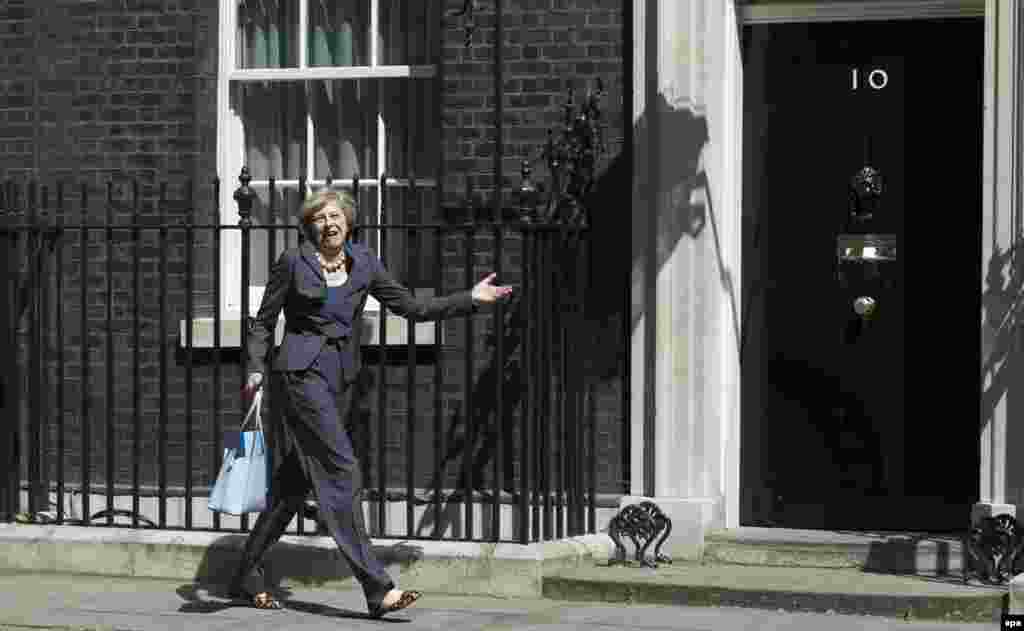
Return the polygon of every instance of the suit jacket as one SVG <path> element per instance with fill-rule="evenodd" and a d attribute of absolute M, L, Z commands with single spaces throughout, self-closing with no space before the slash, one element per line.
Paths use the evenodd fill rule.
<path fill-rule="evenodd" d="M 342 349 L 346 383 L 354 382 L 360 367 L 359 352 L 359 324 L 367 296 L 371 295 L 391 311 L 400 316 L 410 316 L 415 320 L 438 320 L 471 313 L 474 308 L 470 290 L 441 297 L 419 298 L 395 280 L 376 256 L 363 244 L 349 243 L 349 250 L 352 262 L 347 282 L 342 286 L 342 309 L 351 314 L 351 330 L 347 331 L 338 323 L 319 314 L 326 297 L 326 281 L 316 256 L 315 247 L 306 240 L 299 247 L 286 250 L 274 265 L 256 318 L 250 325 L 247 347 L 249 373 L 265 371 L 279 315 L 283 308 L 285 316 L 285 330 L 280 349 L 269 368 L 274 371 L 296 371 L 308 369 L 329 340 L 348 338 Z"/>

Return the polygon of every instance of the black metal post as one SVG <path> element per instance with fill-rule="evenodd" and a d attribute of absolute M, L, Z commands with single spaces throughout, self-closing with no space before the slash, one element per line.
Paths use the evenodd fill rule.
<path fill-rule="evenodd" d="M 542 231 L 538 236 L 541 244 L 538 269 L 540 280 L 538 284 L 539 295 L 538 300 L 544 310 L 540 324 L 540 350 L 541 360 L 539 397 L 540 401 L 540 413 L 538 421 L 541 431 L 542 465 L 540 474 L 543 512 L 543 540 L 551 540 L 554 532 L 554 518 L 552 502 L 552 480 L 555 467 L 554 457 L 557 449 L 553 438 L 557 436 L 557 427 L 552 425 L 553 358 L 552 329 L 557 314 L 555 305 L 557 299 L 552 291 L 552 241 L 550 231 Z"/>
<path fill-rule="evenodd" d="M 415 336 L 416 322 L 413 317 L 406 318 L 407 330 L 406 425 L 405 447 L 406 455 L 406 533 L 409 538 L 414 536 L 415 478 L 416 450 L 414 436 L 416 424 L 416 341 Z M 418 240 L 414 249 L 413 244 L 418 232 L 410 227 L 407 232 L 406 264 L 407 282 L 411 281 L 415 264 L 414 253 L 419 253 Z M 414 173 L 408 171 L 409 193 L 415 204 L 419 204 L 418 193 Z"/>
<path fill-rule="evenodd" d="M 27 434 L 26 440 L 27 454 L 28 511 L 32 514 L 39 512 L 42 504 L 40 494 L 41 472 L 40 449 L 41 396 L 39 379 L 40 369 L 38 352 L 41 339 L 39 297 L 41 283 L 40 272 L 40 258 L 43 252 L 43 234 L 37 217 L 38 189 L 34 181 L 29 184 L 26 197 L 28 224 L 26 235 L 25 287 L 29 290 L 25 310 L 28 314 L 28 336 L 25 355 L 27 362 L 28 398 L 27 415 L 20 417 L 18 423 L 24 423 Z M 14 346 L 13 351 L 20 356 L 19 348 Z"/>
<path fill-rule="evenodd" d="M 506 424 L 504 393 L 504 383 L 506 372 L 506 365 L 504 331 L 504 305 L 498 304 L 494 310 L 495 350 L 495 415 L 492 428 L 495 436 L 493 458 L 492 537 L 493 542 L 501 541 L 501 497 L 504 486 L 503 471 L 505 452 L 504 440 Z M 503 223 L 499 223 L 494 227 L 495 247 L 495 271 L 497 279 L 502 280 L 503 265 L 502 265 L 505 231 Z"/>
<path fill-rule="evenodd" d="M 80 262 L 79 278 L 80 282 L 80 330 L 81 352 L 81 395 L 80 417 L 82 442 L 80 447 L 81 452 L 82 525 L 89 525 L 90 519 L 91 469 L 90 465 L 92 440 L 90 410 L 90 366 L 87 310 L 88 258 L 87 238 L 88 228 L 88 195 L 86 183 L 81 183 L 81 221 L 79 250 Z"/>
<path fill-rule="evenodd" d="M 524 326 L 521 356 L 521 366 L 526 378 L 524 402 L 520 412 L 519 435 L 519 456 L 520 464 L 518 510 L 518 540 L 520 544 L 527 544 L 530 540 L 531 487 L 532 465 L 531 459 L 533 442 L 531 438 L 535 408 L 536 385 L 535 360 L 535 317 L 536 301 L 534 297 L 533 269 L 534 253 L 534 234 L 525 223 L 522 227 L 523 255 L 522 292 L 521 296 Z"/>
<path fill-rule="evenodd" d="M 596 399 L 595 384 L 589 370 L 586 379 L 588 430 L 588 476 L 588 496 L 587 500 L 588 514 L 588 532 L 596 534 L 597 450 Z M 582 277 L 587 280 L 582 293 L 584 297 L 581 304 L 587 326 L 591 326 L 588 311 L 588 299 L 593 285 L 590 281 L 591 269 L 591 252 L 588 232 L 586 240 L 582 241 L 583 251 L 580 260 L 580 265 L 584 271 Z M 627 374 L 624 380 L 628 380 Z"/>
<path fill-rule="evenodd" d="M 64 418 L 64 390 L 65 376 L 64 372 L 65 352 L 63 329 L 64 302 L 63 297 L 63 278 L 64 266 L 63 251 L 64 195 L 63 182 L 57 182 L 57 200 L 56 225 L 57 233 L 60 240 L 56 249 L 56 310 L 56 322 L 57 376 L 56 395 L 57 424 L 56 487 L 57 505 L 56 520 L 58 524 L 63 523 L 64 518 L 65 473 L 64 460 L 66 432 Z"/>
<path fill-rule="evenodd" d="M 240 325 L 240 346 L 242 350 L 239 371 L 242 387 L 247 383 L 247 359 L 248 335 L 250 326 L 249 309 L 250 263 L 250 244 L 252 221 L 251 216 L 256 194 L 249 184 L 252 178 L 248 167 L 243 166 L 238 178 L 240 185 L 233 195 L 238 207 L 241 247 Z M 248 514 L 241 516 L 241 530 L 248 531 Z M 249 402 L 246 399 L 244 393 L 240 393 L 243 414 Z"/>
<path fill-rule="evenodd" d="M 195 192 L 191 181 L 187 183 L 188 197 L 188 208 L 184 209 L 186 269 L 186 323 L 185 342 L 186 346 L 185 367 L 185 442 L 186 446 L 185 461 L 185 529 L 193 529 L 193 487 L 192 483 L 193 475 L 193 360 L 194 279 L 194 260 L 195 256 L 194 241 L 193 214 L 195 210 Z"/>
<path fill-rule="evenodd" d="M 219 470 L 222 457 L 222 405 L 223 387 L 221 371 L 221 319 L 222 291 L 220 274 L 213 274 L 214 313 L 213 318 L 213 389 L 212 433 L 213 451 L 211 455 L 211 476 L 214 480 Z M 214 219 L 217 224 L 213 231 L 213 264 L 219 269 L 221 259 L 222 241 L 224 230 L 221 224 L 220 189 L 220 180 L 217 176 L 213 182 L 213 197 Z M 213 512 L 213 529 L 219 531 L 221 528 L 219 512 Z"/>
<path fill-rule="evenodd" d="M 434 376 L 434 447 L 433 536 L 436 540 L 441 538 L 442 491 L 444 472 L 442 467 L 443 457 L 442 397 L 443 379 L 442 369 L 441 334 L 447 323 L 439 322 L 435 324 L 434 345 L 435 367 Z M 437 11 L 435 21 L 436 42 L 432 61 L 437 71 L 432 84 L 433 103 L 438 104 L 443 102 L 445 72 L 443 34 L 446 28 L 444 12 Z M 438 142 L 435 151 L 435 191 L 436 219 L 442 217 L 445 192 L 444 182 L 445 174 L 444 143 Z M 443 258 L 443 233 L 439 226 L 435 231 L 434 248 L 436 264 L 433 273 L 434 296 L 442 296 L 443 286 L 441 270 Z M 438 129 L 442 129 L 441 106 L 433 108 L 434 116 L 432 123 Z"/>
<path fill-rule="evenodd" d="M 141 370 L 141 231 L 136 217 L 132 231 L 133 239 L 133 374 L 133 453 L 132 476 L 132 528 L 138 528 L 141 508 L 140 492 L 142 457 L 142 395 Z M 138 181 L 133 180 L 133 207 L 137 213 L 140 206 L 140 193 Z"/>
<path fill-rule="evenodd" d="M 473 495 L 475 486 L 473 472 L 473 452 L 476 440 L 476 421 L 473 402 L 474 353 L 475 349 L 474 338 L 474 321 L 473 314 L 465 315 L 466 354 L 464 360 L 464 413 L 463 417 L 465 430 L 462 469 L 464 478 L 464 537 L 469 540 L 473 540 Z M 475 281 L 474 264 L 474 242 L 476 223 L 476 213 L 472 203 L 472 190 L 467 176 L 467 202 L 469 210 L 469 219 L 465 232 L 464 264 L 465 268 L 465 285 L 471 287 Z"/>
<path fill-rule="evenodd" d="M 159 271 L 160 281 L 158 342 L 160 367 L 159 371 L 160 387 L 159 395 L 160 407 L 158 438 L 158 468 L 159 526 L 162 530 L 167 527 L 167 476 L 168 454 L 167 444 L 168 426 L 168 387 L 166 302 L 167 286 L 168 231 L 166 221 L 167 186 L 165 182 L 160 184 L 158 206 L 160 225 L 159 230 L 160 248 Z"/>
<path fill-rule="evenodd" d="M 377 404 L 378 408 L 377 475 L 377 496 L 378 534 L 382 536 L 386 534 L 387 500 L 386 440 L 388 420 L 386 416 L 386 391 L 387 385 L 385 361 L 386 357 L 386 332 L 387 310 L 383 304 L 378 304 L 378 363 Z M 378 181 L 382 220 L 378 221 L 379 257 L 383 263 L 387 265 L 386 246 L 387 237 L 384 225 L 389 215 L 388 203 L 389 197 L 387 190 L 387 174 L 382 172 Z"/>
<path fill-rule="evenodd" d="M 307 194 L 307 180 L 305 174 L 299 177 L 299 187 L 298 191 L 299 197 L 299 203 L 300 207 L 305 201 Z M 297 526 L 297 531 L 299 535 L 305 535 L 305 523 L 306 519 L 304 514 L 300 512 L 296 520 Z M 303 243 L 304 233 L 301 229 L 298 232 L 298 236 L 299 244 Z M 313 531 L 316 531 L 315 526 Z"/>
<path fill-rule="evenodd" d="M 114 485 L 116 450 L 116 439 L 114 417 L 115 404 L 113 383 L 114 379 L 113 330 L 113 259 L 114 255 L 113 240 L 113 209 L 114 199 L 112 182 L 107 182 L 106 219 L 107 224 L 105 232 L 106 242 L 106 270 L 105 333 L 106 393 L 105 397 L 106 413 L 106 501 L 107 525 L 113 525 L 114 515 Z"/>
<path fill-rule="evenodd" d="M 433 517 L 434 526 L 433 537 L 439 540 L 442 535 L 441 524 L 442 502 L 442 487 L 444 472 L 442 465 L 443 459 L 442 394 L 443 382 L 442 378 L 441 329 L 444 323 L 439 322 L 435 325 L 434 346 L 435 357 L 434 386 L 434 466 Z M 434 250 L 438 263 L 443 259 L 443 235 L 441 227 L 435 228 Z M 441 264 L 434 265 L 433 280 L 435 296 L 441 296 L 443 290 L 441 270 Z M 437 204 L 440 206 L 440 195 Z"/>
<path fill-rule="evenodd" d="M 272 227 L 268 230 L 267 247 L 267 262 L 271 267 L 277 259 L 277 226 L 279 222 L 278 211 L 276 200 L 277 195 L 276 182 L 274 177 L 269 178 L 268 195 L 268 224 Z"/>
<path fill-rule="evenodd" d="M 4 468 L 2 513 L 0 517 L 5 521 L 13 520 L 20 508 L 20 448 L 21 434 L 18 419 L 20 413 L 21 397 L 20 375 L 16 353 L 7 353 L 8 370 L 0 375 L 3 385 L 3 409 L 6 417 L 15 420 L 5 424 L 2 436 L 4 448 L 3 457 L 11 464 Z M 19 262 L 17 256 L 19 233 L 13 226 L 3 232 L 5 249 L 0 254 L 4 263 L 2 280 L 4 304 L 0 306 L 3 328 L 0 333 L 8 349 L 16 349 L 17 315 L 17 274 Z M 13 212 L 13 186 L 11 182 L 6 182 L 6 200 L 10 203 L 9 212 Z"/>
<path fill-rule="evenodd" d="M 502 266 L 504 229 L 502 164 L 504 155 L 503 132 L 503 51 L 504 39 L 503 0 L 495 0 L 495 33 L 493 66 L 495 98 L 494 182 L 493 205 L 495 228 L 495 271 L 498 281 L 502 281 Z M 496 438 L 493 465 L 493 496 L 492 512 L 493 530 L 492 541 L 500 541 L 502 474 L 502 461 L 504 457 L 504 440 L 505 422 L 503 389 L 505 373 L 504 320 L 504 307 L 499 303 L 493 311 L 496 344 L 495 353 L 496 368 L 495 375 L 495 415 L 493 428 Z"/>

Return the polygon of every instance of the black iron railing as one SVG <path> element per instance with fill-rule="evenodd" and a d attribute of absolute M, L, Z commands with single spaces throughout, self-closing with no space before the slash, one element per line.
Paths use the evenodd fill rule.
<path fill-rule="evenodd" d="M 226 246 L 240 249 L 240 290 L 252 286 L 251 269 L 260 256 L 267 262 L 300 240 L 296 223 L 254 222 L 247 173 L 237 190 L 239 224 L 200 223 L 193 186 L 172 203 L 165 185 L 150 191 L 109 186 L 100 204 L 86 187 L 76 189 L 77 210 L 66 187 L 4 187 L 0 208 L 8 209 L 0 225 L 4 341 L 2 407 L 7 420 L 0 431 L 5 466 L 0 511 L 4 519 L 97 525 L 234 531 L 248 528 L 248 520 L 210 514 L 204 502 L 220 463 L 222 432 L 241 421 L 246 326 L 239 327 L 238 341 L 223 339 L 233 322 L 222 313 L 224 279 L 219 262 Z M 357 383 L 357 417 L 350 425 L 362 454 L 373 536 L 529 542 L 596 531 L 596 418 L 586 366 L 585 278 L 588 267 L 587 227 L 544 221 L 472 221 L 483 209 L 473 209 L 468 222 L 423 224 L 358 223 L 355 238 L 376 244 L 383 257 L 433 251 L 437 265 L 416 283 L 439 294 L 469 287 L 491 270 L 517 288 L 515 299 L 501 308 L 437 325 L 432 341 L 417 340 L 414 321 L 406 321 L 406 336 L 396 344 L 389 325 L 400 318 L 380 312 L 375 343 L 364 346 L 364 378 Z M 219 183 L 213 183 L 205 217 L 219 217 Z M 389 238 L 402 234 L 410 247 L 397 254 L 388 248 Z M 196 322 L 206 322 L 213 332 L 197 345 Z M 254 312 L 246 289 L 238 293 L 242 314 Z M 390 202 L 388 178 L 380 179 L 385 214 Z M 315 524 L 297 520 L 297 533 L 315 533 Z"/>
<path fill-rule="evenodd" d="M 199 194 L 190 183 L 176 193 L 165 186 L 107 185 L 101 196 L 89 188 L 0 186 L 0 340 L 8 352 L 0 354 L 0 459 L 11 464 L 0 472 L 0 518 L 110 526 L 230 530 L 247 530 L 249 520 L 209 514 L 203 501 L 222 458 L 222 432 L 242 420 L 246 318 L 253 311 L 248 290 L 284 248 L 296 245 L 300 237 L 292 210 L 312 187 L 304 179 L 288 192 L 269 179 L 260 211 L 246 171 L 236 192 L 238 223 L 223 222 L 219 180 Z M 423 194 L 407 164 L 402 183 L 383 174 L 375 186 L 379 200 L 360 200 L 367 190 L 356 175 L 344 182 L 362 207 L 382 209 L 360 214 L 355 237 L 373 245 L 386 264 L 417 289 L 444 293 L 467 288 L 493 270 L 502 284 L 519 285 L 513 301 L 494 310 L 435 326 L 432 340 L 419 344 L 412 321 L 405 322 L 405 338 L 392 344 L 389 324 L 400 318 L 379 312 L 375 342 L 363 346 L 364 370 L 355 386 L 358 403 L 348 424 L 363 465 L 371 535 L 526 542 L 597 531 L 600 419 L 587 362 L 593 337 L 587 324 L 590 219 L 586 203 L 603 149 L 600 84 L 576 107 L 570 94 L 562 124 L 535 158 L 524 163 L 517 204 L 509 205 L 503 180 L 503 1 L 494 2 L 494 104 L 493 178 L 486 207 L 476 205 L 468 188 L 463 207 L 444 206 L 444 157 L 440 149 L 433 198 L 438 223 L 394 222 L 401 205 L 424 207 Z M 475 32 L 477 4 L 469 0 L 450 17 L 464 19 L 467 45 Z M 622 486 L 615 479 L 607 487 L 607 509 L 612 513 Z M 226 317 L 224 294 L 237 292 L 238 317 Z M 438 47 L 435 95 L 440 103 L 444 64 Z M 224 275 L 223 256 L 237 256 L 237 277 Z M 621 426 L 628 413 L 625 408 L 607 415 L 609 425 Z M 315 525 L 298 519 L 297 533 L 315 532 Z M 544 166 L 543 184 L 534 182 L 533 167 Z"/>

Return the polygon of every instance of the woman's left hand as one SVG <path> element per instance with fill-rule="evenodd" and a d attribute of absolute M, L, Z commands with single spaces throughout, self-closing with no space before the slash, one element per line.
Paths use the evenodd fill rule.
<path fill-rule="evenodd" d="M 479 304 L 491 304 L 512 294 L 513 288 L 510 286 L 496 286 L 493 283 L 497 273 L 491 273 L 476 285 L 472 288 L 472 297 L 475 302 Z"/>

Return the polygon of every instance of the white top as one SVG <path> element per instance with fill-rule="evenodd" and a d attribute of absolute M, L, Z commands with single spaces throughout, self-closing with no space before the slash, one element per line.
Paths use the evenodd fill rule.
<path fill-rule="evenodd" d="M 348 272 L 343 268 L 335 272 L 328 272 L 323 270 L 327 286 L 330 287 L 337 287 L 342 285 L 348 280 Z"/>

